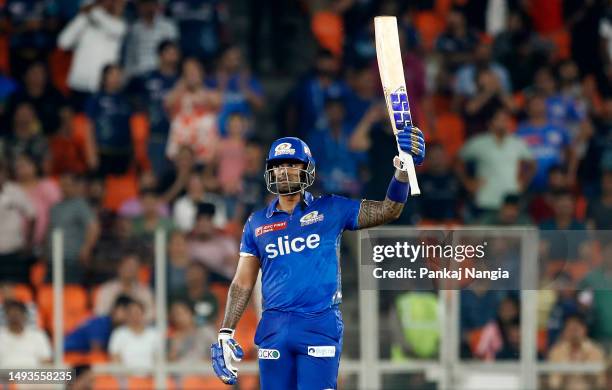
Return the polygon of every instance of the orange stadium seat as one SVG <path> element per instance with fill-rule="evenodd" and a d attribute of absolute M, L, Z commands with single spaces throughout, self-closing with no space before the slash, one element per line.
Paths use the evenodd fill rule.
<path fill-rule="evenodd" d="M 150 128 L 148 117 L 142 113 L 136 113 L 131 116 L 130 121 L 131 133 L 133 142 L 136 161 L 139 167 L 143 170 L 149 170 L 151 166 L 148 156 L 147 148 Z"/>
<path fill-rule="evenodd" d="M 49 55 L 49 66 L 51 82 L 57 89 L 65 95 L 69 94 L 69 88 L 67 84 L 67 80 L 72 58 L 71 52 L 65 51 L 60 49 L 56 49 Z"/>
<path fill-rule="evenodd" d="M 31 266 L 30 271 L 30 283 L 36 288 L 40 287 L 44 282 L 47 270 L 47 264 L 42 262 L 38 262 Z"/>
<path fill-rule="evenodd" d="M 33 300 L 33 294 L 31 290 L 27 285 L 23 284 L 18 284 L 13 287 L 13 293 L 14 299 L 25 303 L 32 302 Z"/>
<path fill-rule="evenodd" d="M 129 377 L 127 381 L 127 390 L 155 390 L 155 382 L 154 378 L 149 376 L 147 377 L 141 377 L 136 376 L 132 377 Z M 166 385 L 163 390 L 174 390 L 177 388 L 175 382 L 171 378 L 167 378 Z"/>
<path fill-rule="evenodd" d="M 435 137 L 432 141 L 440 143 L 444 148 L 451 161 L 452 161 L 464 143 L 465 135 L 465 123 L 459 115 L 451 112 L 447 112 L 437 115 L 435 122 Z"/>
<path fill-rule="evenodd" d="M 137 178 L 133 172 L 129 172 L 125 175 L 119 176 L 110 175 L 105 178 L 105 188 L 104 207 L 109 210 L 117 211 L 123 202 L 129 199 L 136 197 L 138 193 Z"/>
<path fill-rule="evenodd" d="M 311 20 L 311 27 L 313 34 L 320 45 L 330 51 L 337 56 L 341 56 L 344 42 L 343 23 L 341 16 L 334 12 L 326 11 L 319 11 L 314 14 Z"/>
<path fill-rule="evenodd" d="M 219 381 L 218 377 L 205 376 L 207 377 L 191 375 L 183 377 L 179 383 L 181 390 L 199 390 L 203 389 L 218 390 L 223 390 L 228 387 Z"/>
<path fill-rule="evenodd" d="M 64 309 L 64 333 L 69 332 L 75 328 L 90 315 L 88 308 L 88 299 L 86 291 L 82 286 L 76 285 L 66 285 L 64 289 L 64 297 L 63 301 Z M 53 287 L 49 283 L 40 287 L 37 294 L 37 301 L 45 328 L 52 332 L 53 328 Z"/>
<path fill-rule="evenodd" d="M 92 390 L 120 390 L 121 388 L 119 380 L 115 377 L 107 375 L 98 375 L 94 377 L 93 381 Z"/>
<path fill-rule="evenodd" d="M 225 283 L 212 283 L 209 288 L 212 293 L 213 294 L 214 294 L 218 301 L 219 305 L 220 308 L 224 308 L 226 304 L 228 292 L 229 290 L 229 285 Z"/>
<path fill-rule="evenodd" d="M 6 74 L 10 74 L 10 58 L 9 41 L 7 35 L 0 35 L 0 72 Z"/>
<path fill-rule="evenodd" d="M 416 14 L 415 21 L 415 26 L 419 33 L 421 38 L 423 48 L 427 50 L 432 50 L 438 37 L 443 31 L 445 27 L 445 22 L 437 13 L 430 11 L 421 11 Z"/>
<path fill-rule="evenodd" d="M 146 285 L 150 285 L 151 280 L 152 276 L 152 270 L 151 266 L 144 264 L 140 266 L 139 271 L 138 278 L 140 282 Z"/>
<path fill-rule="evenodd" d="M 243 374 L 239 376 L 238 383 L 241 390 L 258 390 L 259 388 L 259 376 L 255 374 Z"/>
<path fill-rule="evenodd" d="M 254 342 L 255 333 L 257 328 L 258 320 L 255 310 L 250 303 L 242 316 L 236 328 L 236 340 L 243 348 L 245 355 L 245 360 L 251 360 L 256 358 L 256 350 Z M 221 308 L 225 308 L 225 306 L 220 306 Z"/>

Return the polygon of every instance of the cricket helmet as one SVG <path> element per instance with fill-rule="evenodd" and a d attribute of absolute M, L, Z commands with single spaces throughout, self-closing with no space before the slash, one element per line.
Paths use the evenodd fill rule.
<path fill-rule="evenodd" d="M 293 137 L 283 137 L 273 142 L 266 160 L 265 175 L 265 180 L 268 191 L 274 194 L 281 194 L 285 195 L 297 193 L 302 191 L 313 184 L 315 176 L 315 161 L 307 144 L 299 138 Z M 276 174 L 274 167 L 287 162 L 299 162 L 305 164 L 305 169 L 300 169 L 298 181 L 289 180 L 287 168 L 285 168 Z M 282 183 L 286 183 L 286 189 L 281 193 L 278 186 Z"/>

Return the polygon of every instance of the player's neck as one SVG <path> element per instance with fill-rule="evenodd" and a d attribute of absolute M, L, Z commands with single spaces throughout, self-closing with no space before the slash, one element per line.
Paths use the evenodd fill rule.
<path fill-rule="evenodd" d="M 282 195 L 279 196 L 278 209 L 286 212 L 291 214 L 295 208 L 297 204 L 301 201 L 302 197 L 301 193 L 294 193 L 296 194 Z"/>

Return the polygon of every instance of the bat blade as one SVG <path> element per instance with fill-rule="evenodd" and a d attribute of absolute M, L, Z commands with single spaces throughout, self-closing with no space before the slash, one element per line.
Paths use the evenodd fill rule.
<path fill-rule="evenodd" d="M 401 54 L 396 16 L 379 16 L 374 18 L 376 49 L 379 71 L 387 107 L 394 134 L 412 127 L 412 120 L 404 76 L 403 64 Z M 420 191 L 412 157 L 401 150 L 398 145 L 399 156 L 404 168 L 408 172 L 411 195 L 419 195 Z"/>

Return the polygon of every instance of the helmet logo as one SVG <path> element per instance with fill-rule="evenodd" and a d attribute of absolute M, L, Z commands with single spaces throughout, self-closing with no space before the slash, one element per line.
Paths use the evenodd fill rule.
<path fill-rule="evenodd" d="M 295 153 L 295 149 L 293 149 L 291 144 L 286 142 L 277 145 L 274 150 L 274 156 L 285 155 L 294 155 Z"/>
<path fill-rule="evenodd" d="M 311 152 L 308 146 L 304 145 L 304 151 L 307 156 L 312 157 Z"/>

